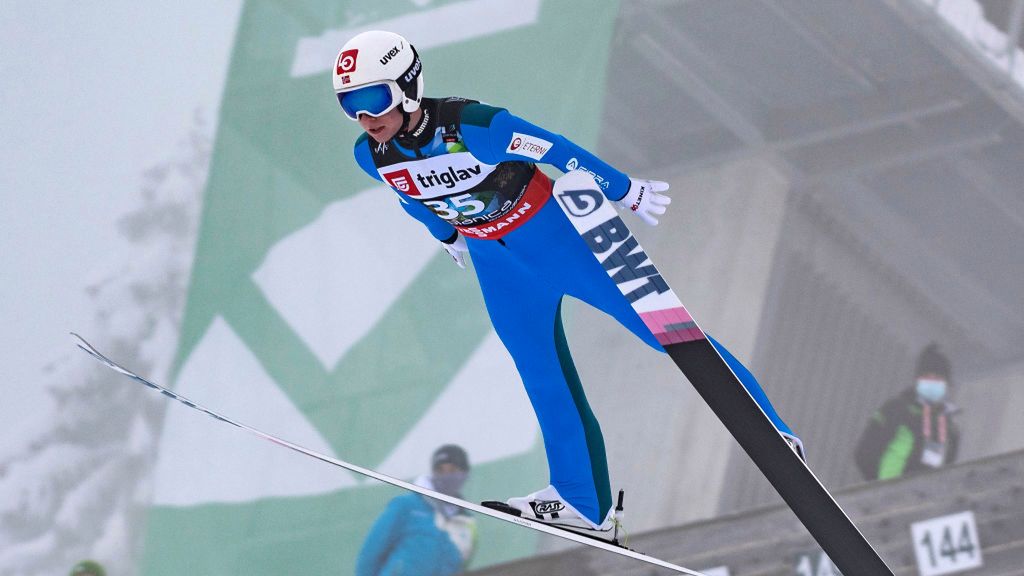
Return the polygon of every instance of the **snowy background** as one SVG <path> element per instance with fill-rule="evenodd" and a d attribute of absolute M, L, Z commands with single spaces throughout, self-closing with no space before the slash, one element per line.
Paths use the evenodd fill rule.
<path fill-rule="evenodd" d="M 5 439 L 0 445 L 0 575 L 61 574 L 82 557 L 96 556 L 128 573 L 137 565 L 141 535 L 134 530 L 154 492 L 145 472 L 153 465 L 158 432 L 167 404 L 158 397 L 142 400 L 73 347 L 68 331 L 78 331 L 115 357 L 136 359 L 132 366 L 162 382 L 175 350 L 223 87 L 242 4 L 241 0 L 161 4 L 109 1 L 98 5 L 75 2 L 8 0 L 0 11 L 0 266 L 0 319 L 3 323 L 0 356 L 4 380 L 0 413 Z M 939 10 L 939 15 L 993 66 L 1015 81 L 1024 82 L 1024 59 L 1019 51 L 1006 51 L 1004 36 L 983 18 L 978 4 L 972 0 L 920 1 L 918 5 Z M 1016 448 L 1019 436 L 1001 444 L 976 448 L 975 453 Z M 1007 371 L 1005 390 L 1013 387 L 1020 374 L 1019 365 Z M 700 513 L 713 512 L 718 502 L 708 497 Z M 680 514 L 693 514 L 694 503 L 680 503 Z M 755 166 L 755 178 L 775 171 Z M 682 443 L 693 444 L 690 432 L 678 435 Z M 652 439 L 664 432 L 648 422 Z M 743 180 L 734 188 L 747 190 Z"/>
<path fill-rule="evenodd" d="M 208 140 L 212 137 L 241 1 L 183 2 L 170 5 L 143 5 L 133 2 L 104 2 L 102 7 L 81 2 L 6 2 L 0 14 L 0 66 L 5 80 L 0 86 L 0 125 L 3 129 L 0 152 L 0 187 L 3 197 L 0 225 L 3 235 L 0 269 L 5 272 L 0 292 L 4 340 L 2 356 L 7 385 L 0 416 L 17 439 L 33 435 L 27 425 L 47 426 L 47 419 L 27 420 L 14 415 L 43 412 L 50 403 L 38 380 L 41 368 L 69 351 L 68 330 L 87 331 L 97 314 L 86 289 L 105 268 L 129 262 L 137 254 L 117 223 L 126 214 L 141 208 L 146 169 L 170 162 L 197 130 Z M 2 455 L 19 445 L 8 438 L 0 448 Z"/>
<path fill-rule="evenodd" d="M 137 397 L 114 385 L 71 345 L 69 330 L 117 344 L 121 351 L 146 358 L 155 375 L 165 369 L 173 355 L 219 103 L 241 2 L 185 2 L 161 5 L 130 2 L 6 2 L 0 14 L 0 127 L 1 252 L 0 306 L 4 400 L 0 404 L 5 439 L 0 445 L 0 574 L 61 574 L 85 556 L 102 556 L 114 566 L 132 566 L 138 536 L 129 529 L 147 498 L 141 463 L 152 456 L 153 428 L 163 406 L 139 403 Z M 129 417 L 113 420 L 108 415 L 119 408 Z M 137 485 L 134 494 L 117 486 Z"/>

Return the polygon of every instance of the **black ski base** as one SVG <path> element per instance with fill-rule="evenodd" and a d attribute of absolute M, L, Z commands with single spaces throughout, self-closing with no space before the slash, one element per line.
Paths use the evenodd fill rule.
<path fill-rule="evenodd" d="M 626 550 L 634 551 L 620 543 L 617 537 L 609 539 L 592 534 L 582 530 L 575 530 L 571 528 L 539 521 L 535 519 L 530 520 L 561 530 L 591 539 L 613 545 Z M 496 501 L 482 501 L 481 505 L 488 508 L 507 514 L 518 517 L 522 517 L 522 511 L 509 505 L 504 502 Z"/>
<path fill-rule="evenodd" d="M 892 576 L 892 572 L 816 477 L 778 432 L 707 339 L 665 345 L 666 351 L 709 406 L 809 531 L 837 567 L 847 576 Z"/>

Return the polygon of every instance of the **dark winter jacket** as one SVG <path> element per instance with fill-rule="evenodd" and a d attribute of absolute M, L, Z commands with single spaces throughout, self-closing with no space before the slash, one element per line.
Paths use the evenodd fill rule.
<path fill-rule="evenodd" d="M 956 410 L 954 406 L 946 402 L 926 403 L 919 399 L 914 387 L 910 387 L 898 396 L 889 400 L 872 416 L 855 449 L 855 462 L 864 478 L 870 480 L 894 478 L 933 469 L 922 461 L 924 450 L 929 443 L 943 447 L 944 455 L 943 466 L 955 462 L 959 448 L 959 430 L 953 419 Z"/>

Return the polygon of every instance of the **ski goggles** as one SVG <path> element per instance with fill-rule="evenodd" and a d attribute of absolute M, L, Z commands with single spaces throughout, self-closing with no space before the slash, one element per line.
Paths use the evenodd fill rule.
<path fill-rule="evenodd" d="M 361 87 L 354 90 L 338 93 L 337 96 L 342 109 L 349 118 L 357 121 L 360 114 L 366 114 L 373 117 L 378 117 L 390 111 L 402 101 L 403 96 L 397 86 L 389 82 L 385 82 Z"/>

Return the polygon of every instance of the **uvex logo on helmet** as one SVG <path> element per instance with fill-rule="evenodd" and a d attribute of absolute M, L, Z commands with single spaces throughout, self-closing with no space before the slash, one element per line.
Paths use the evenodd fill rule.
<path fill-rule="evenodd" d="M 380 58 L 380 65 L 386 65 L 390 61 L 404 48 L 404 44 L 400 44 L 391 48 L 385 55 Z"/>
<path fill-rule="evenodd" d="M 337 67 L 336 72 L 338 75 L 345 74 L 349 74 L 354 72 L 356 68 L 356 62 L 358 53 L 358 49 L 350 49 L 342 52 L 339 56 L 336 67 Z"/>
<path fill-rule="evenodd" d="M 417 56 L 411 68 L 406 72 L 402 80 L 407 84 L 411 82 L 419 73 L 422 66 L 421 60 Z"/>

